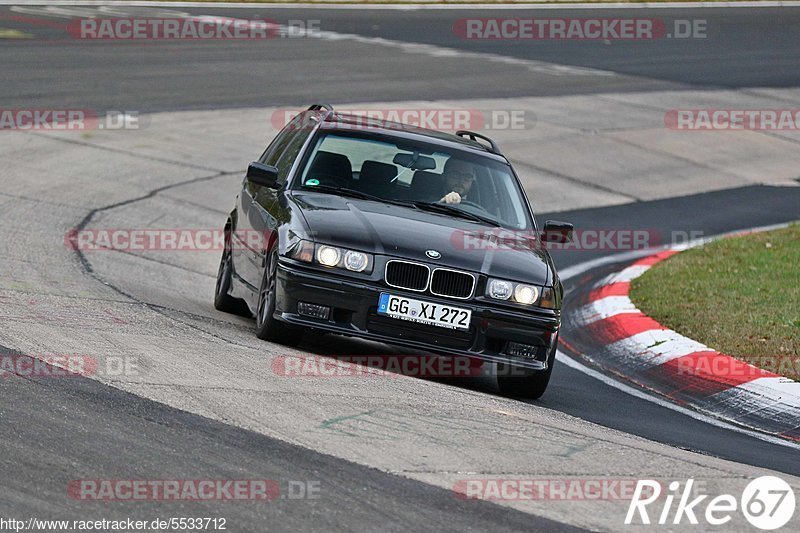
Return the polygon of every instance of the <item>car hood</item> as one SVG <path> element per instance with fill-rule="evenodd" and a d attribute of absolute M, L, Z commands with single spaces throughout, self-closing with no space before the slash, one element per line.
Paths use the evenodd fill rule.
<path fill-rule="evenodd" d="M 300 209 L 307 224 L 306 230 L 316 242 L 330 244 L 352 249 L 481 273 L 495 277 L 544 285 L 552 282 L 549 272 L 549 257 L 535 239 L 525 239 L 513 231 L 474 223 L 468 220 L 395 205 L 312 192 L 294 192 L 292 199 Z M 441 257 L 435 260 L 425 257 L 428 250 L 440 252 Z"/>

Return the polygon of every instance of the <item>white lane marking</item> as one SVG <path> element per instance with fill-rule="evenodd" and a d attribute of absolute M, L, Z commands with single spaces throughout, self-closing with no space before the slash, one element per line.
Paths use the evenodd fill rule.
<path fill-rule="evenodd" d="M 316 38 L 329 41 L 346 41 L 395 49 L 407 54 L 424 55 L 435 58 L 452 58 L 487 62 L 523 68 L 531 72 L 556 76 L 594 76 L 613 77 L 619 75 L 614 72 L 587 67 L 581 67 L 558 64 L 544 61 L 516 58 L 493 53 L 475 52 L 443 46 L 403 41 L 323 30 L 307 30 L 298 28 L 291 31 L 298 36 L 305 35 L 309 38 Z M 112 13 L 114 17 L 136 16 L 156 16 L 149 13 L 141 13 L 138 8 L 127 14 L 124 7 L 116 7 L 110 10 L 105 4 L 98 4 L 99 9 L 93 11 L 84 7 L 36 6 L 15 6 L 10 9 L 15 12 L 60 18 L 106 16 Z M 160 11 L 158 17 L 172 17 L 215 21 L 220 20 L 248 22 L 248 19 L 239 19 L 218 15 L 198 15 L 177 11 Z M 280 30 L 288 32 L 288 27 L 277 25 Z M 262 6 L 261 9 L 267 9 L 272 6 Z M 156 5 L 147 3 L 147 7 Z M 199 4 L 206 8 L 208 4 Z M 180 4 L 175 7 L 186 7 Z M 113 6 L 118 4 L 107 4 Z"/>
<path fill-rule="evenodd" d="M 398 11 L 433 10 L 475 10 L 480 9 L 500 11 L 505 10 L 571 10 L 644 9 L 674 9 L 755 8 L 800 7 L 800 1 L 793 0 L 783 1 L 704 2 L 677 2 L 609 3 L 605 4 L 589 3 L 538 3 L 496 4 L 492 3 L 404 4 L 362 4 L 288 3 L 262 4 L 244 3 L 155 1 L 151 2 L 125 1 L 69 0 L 50 0 L 46 4 L 59 6 L 80 5 L 179 7 L 229 8 L 242 9 L 280 9 L 375 10 Z M 0 5 L 15 5 L 29 3 L 24 0 L 0 0 Z"/>
<path fill-rule="evenodd" d="M 617 73 L 588 67 L 576 67 L 535 60 L 529 60 L 489 53 L 475 52 L 435 45 L 393 40 L 379 37 L 368 37 L 356 34 L 341 33 L 323 30 L 312 32 L 315 37 L 333 41 L 346 40 L 359 43 L 374 45 L 397 49 L 409 54 L 420 54 L 432 57 L 440 57 L 479 60 L 525 68 L 529 71 L 556 76 L 604 76 L 608 77 L 617 76 Z"/>
<path fill-rule="evenodd" d="M 113 17 L 117 18 L 136 17 L 165 18 L 186 18 L 190 16 L 189 12 L 160 9 L 156 6 L 144 5 L 140 6 L 129 4 L 100 4 L 90 5 L 82 2 L 80 6 L 63 4 L 49 5 L 26 4 L 21 5 L 17 2 L 10 7 L 10 11 L 20 13 L 53 18 L 62 18 L 66 19 L 77 18 Z M 0 5 L 3 5 L 1 0 Z"/>
<path fill-rule="evenodd" d="M 566 355 L 559 350 L 557 354 L 557 360 L 561 363 L 600 381 L 609 386 L 627 394 L 679 413 L 699 421 L 713 426 L 732 431 L 769 443 L 793 449 L 800 450 L 800 444 L 730 424 L 710 416 L 678 405 L 651 395 L 640 389 L 627 385 L 586 366 Z"/>
<path fill-rule="evenodd" d="M 562 281 L 570 279 L 590 270 L 603 266 L 616 263 L 628 261 L 651 255 L 667 248 L 662 248 L 655 248 L 640 250 L 634 250 L 618 254 L 608 255 L 585 262 L 570 266 L 559 270 L 559 276 Z"/>
<path fill-rule="evenodd" d="M 614 316 L 622 314 L 641 313 L 627 296 L 610 296 L 590 302 L 577 311 L 579 323 L 584 326 Z"/>
<path fill-rule="evenodd" d="M 635 388 L 591 368 L 568 356 L 559 350 L 557 354 L 557 361 L 598 380 L 609 386 L 638 398 L 685 415 L 702 422 L 718 427 L 746 435 L 769 443 L 800 450 L 800 443 L 794 443 L 787 440 L 737 426 L 697 411 L 691 410 L 652 395 L 641 389 Z M 598 267 L 631 260 L 651 255 L 660 249 L 650 249 L 648 250 L 636 250 L 620 254 L 606 256 L 598 258 L 563 269 L 560 273 L 561 280 L 566 281 Z M 699 246 L 711 240 L 741 233 L 744 230 L 736 230 L 696 240 L 688 243 L 687 247 Z M 759 232 L 788 227 L 790 223 L 780 223 L 752 228 L 746 231 Z M 669 247 L 661 247 L 662 250 Z"/>

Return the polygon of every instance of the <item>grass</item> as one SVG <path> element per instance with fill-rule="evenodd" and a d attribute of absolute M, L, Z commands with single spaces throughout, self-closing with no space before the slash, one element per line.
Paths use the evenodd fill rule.
<path fill-rule="evenodd" d="M 638 308 L 664 325 L 721 352 L 800 381 L 800 225 L 796 224 L 786 228 L 767 232 L 721 239 L 704 246 L 685 251 L 657 264 L 632 283 L 631 298 Z"/>

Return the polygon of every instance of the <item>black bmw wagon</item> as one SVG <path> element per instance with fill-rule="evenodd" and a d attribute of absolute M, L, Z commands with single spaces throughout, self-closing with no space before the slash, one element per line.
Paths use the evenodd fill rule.
<path fill-rule="evenodd" d="M 313 329 L 390 343 L 438 355 L 464 356 L 497 364 L 499 389 L 505 394 L 534 398 L 543 395 L 552 371 L 558 339 L 563 289 L 545 244 L 549 241 L 565 242 L 571 238 L 572 225 L 549 220 L 539 231 L 527 198 L 510 163 L 490 138 L 466 130 L 451 134 L 336 112 L 330 105 L 313 105 L 290 121 L 248 170 L 225 227 L 226 244 L 217 276 L 215 307 L 222 311 L 255 316 L 258 338 L 286 344 L 298 343 L 306 330 Z"/>

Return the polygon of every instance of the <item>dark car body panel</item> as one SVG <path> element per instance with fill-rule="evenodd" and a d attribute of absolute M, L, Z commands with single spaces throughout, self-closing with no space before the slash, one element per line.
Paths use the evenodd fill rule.
<path fill-rule="evenodd" d="M 519 246 L 515 249 L 503 248 L 494 245 L 488 239 L 497 233 L 493 228 L 445 215 L 416 210 L 400 206 L 312 192 L 294 192 L 289 199 L 302 205 L 309 232 L 316 242 L 336 245 L 356 250 L 417 260 L 426 262 L 425 251 L 432 248 L 442 254 L 435 264 L 478 273 L 491 273 L 495 277 L 544 285 L 548 285 L 550 269 L 546 253 L 536 241 L 526 246 Z"/>
<path fill-rule="evenodd" d="M 259 186 L 245 180 L 227 224 L 233 235 L 233 273 L 229 295 L 244 300 L 254 315 L 269 253 L 277 249 L 278 259 L 275 319 L 288 323 L 401 345 L 428 352 L 467 355 L 489 361 L 502 361 L 539 370 L 547 368 L 560 324 L 560 311 L 494 300 L 484 296 L 489 277 L 554 288 L 559 303 L 563 292 L 550 255 L 537 239 L 524 239 L 511 247 L 496 247 L 488 238 L 504 230 L 486 224 L 411 207 L 297 188 L 297 171 L 306 164 L 316 136 L 350 119 L 323 109 L 311 109 L 300 116 L 305 128 L 284 129 L 261 156 L 259 163 L 280 168 L 280 177 L 275 187 Z M 473 274 L 476 281 L 472 295 L 467 299 L 437 296 L 429 290 L 417 293 L 391 287 L 384 280 L 386 262 L 394 258 Z M 469 331 L 447 329 L 377 315 L 378 299 L 385 292 L 472 310 Z M 302 240 L 374 254 L 374 263 L 369 272 L 360 273 L 301 262 L 287 257 L 287 252 Z M 357 134 L 407 142 L 424 143 L 476 157 L 484 157 L 508 165 L 504 156 L 490 152 L 476 142 L 447 134 L 410 128 L 376 127 Z M 327 320 L 298 314 L 298 301 L 331 307 Z M 509 341 L 538 347 L 536 357 L 523 359 L 505 354 Z M 537 235 L 536 226 L 527 197 L 519 187 L 533 228 L 522 233 Z M 238 236 L 250 232 L 264 236 L 257 246 Z M 441 255 L 434 260 L 425 253 L 433 249 Z M 279 151 L 295 150 L 290 160 Z"/>
<path fill-rule="evenodd" d="M 378 300 L 381 292 L 404 293 L 381 284 L 382 270 L 367 280 L 311 270 L 300 264 L 287 261 L 278 266 L 278 318 L 291 323 L 432 352 L 454 355 L 466 355 L 489 361 L 510 362 L 510 358 L 502 353 L 508 341 L 539 346 L 537 358 L 528 360 L 513 360 L 514 364 L 540 370 L 546 368 L 547 358 L 560 323 L 560 313 L 544 311 L 535 315 L 516 309 L 502 309 L 487 299 L 474 299 L 467 304 L 427 294 L 423 296 L 416 294 L 409 296 L 431 302 L 470 308 L 473 313 L 469 331 L 465 332 L 415 324 L 377 315 Z M 297 315 L 296 305 L 300 301 L 330 306 L 335 310 L 328 320 L 314 319 Z"/>

